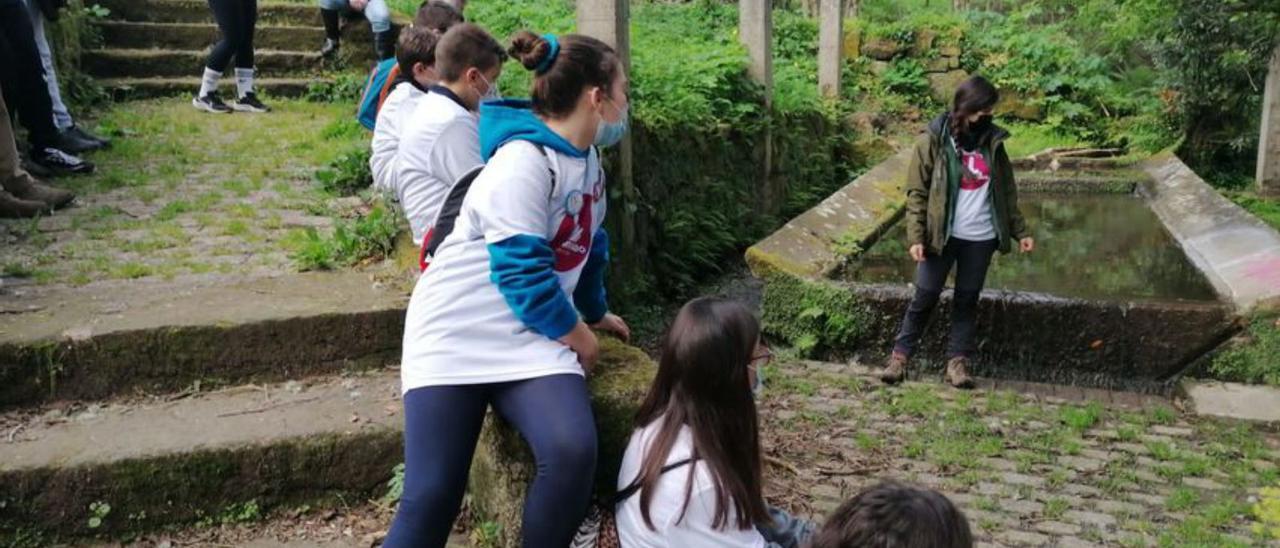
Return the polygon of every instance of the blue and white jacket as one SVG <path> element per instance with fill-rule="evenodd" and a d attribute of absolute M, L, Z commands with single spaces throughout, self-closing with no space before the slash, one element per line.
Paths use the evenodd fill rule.
<path fill-rule="evenodd" d="M 604 175 L 596 149 L 580 150 L 551 130 L 531 112 L 528 101 L 508 100 L 482 104 L 480 120 L 480 147 L 486 166 L 469 189 L 452 232 L 439 247 L 429 268 L 417 282 L 407 313 L 402 362 L 402 391 L 425 386 L 505 382 L 566 373 L 583 374 L 574 351 L 556 340 L 571 331 L 581 317 L 592 324 L 608 312 L 603 276 L 608 262 L 608 237 L 602 227 L 606 208 Z"/>

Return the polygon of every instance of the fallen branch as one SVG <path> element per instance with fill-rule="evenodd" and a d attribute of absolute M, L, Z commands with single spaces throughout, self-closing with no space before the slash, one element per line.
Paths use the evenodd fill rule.
<path fill-rule="evenodd" d="M 764 457 L 765 462 L 785 469 L 789 471 L 798 478 L 801 474 L 800 470 L 794 465 L 775 457 L 766 454 Z"/>
<path fill-rule="evenodd" d="M 869 475 L 877 470 L 870 468 L 862 468 L 839 470 L 817 467 L 816 469 L 818 473 L 828 476 L 856 476 Z"/>
<path fill-rule="evenodd" d="M 25 424 L 20 424 L 11 430 L 7 437 L 7 443 L 14 443 L 16 435 L 25 428 Z"/>
<path fill-rule="evenodd" d="M 318 396 L 303 399 L 278 403 L 254 409 L 220 414 L 216 417 L 221 418 L 259 413 L 286 406 L 296 404 L 306 403 L 320 399 Z"/>

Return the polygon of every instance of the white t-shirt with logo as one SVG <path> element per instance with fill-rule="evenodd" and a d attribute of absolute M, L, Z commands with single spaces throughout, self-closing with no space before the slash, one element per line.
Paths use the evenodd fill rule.
<path fill-rule="evenodd" d="M 639 492 L 625 500 L 616 509 L 616 521 L 621 545 L 627 548 L 640 548 L 765 547 L 766 541 L 754 526 L 744 530 L 736 529 L 737 515 L 732 506 L 728 510 L 727 527 L 718 530 L 713 528 L 716 499 L 712 473 L 702 460 L 666 471 L 658 481 L 650 502 L 650 516 L 656 530 L 650 530 L 642 517 Z M 638 477 L 644 456 L 658 431 L 660 419 L 633 433 L 622 460 L 617 485 L 618 490 L 624 489 Z M 674 464 L 690 457 L 693 447 L 691 430 L 686 426 L 681 429 L 664 465 Z M 694 468 L 687 512 L 685 508 L 686 486 L 689 480 L 690 467 Z"/>
<path fill-rule="evenodd" d="M 427 94 L 409 82 L 398 84 L 387 97 L 379 110 L 371 145 L 370 166 L 375 189 L 389 192 L 398 196 L 396 159 L 406 118 L 410 117 L 420 102 Z"/>
<path fill-rule="evenodd" d="M 993 222 L 990 191 L 991 187 L 991 169 L 986 159 L 980 151 L 967 151 L 956 145 L 961 167 L 960 184 L 951 232 L 951 236 L 964 240 L 981 242 L 996 239 L 997 235 Z"/>
<path fill-rule="evenodd" d="M 403 134 L 397 154 L 397 197 L 409 222 L 414 243 L 419 246 L 453 183 L 473 168 L 484 163 L 481 157 L 477 116 L 444 94 L 432 91 L 421 100 L 405 123 Z"/>
<path fill-rule="evenodd" d="M 489 246 L 521 234 L 544 238 L 555 253 L 555 274 L 570 303 L 596 233 L 606 213 L 603 171 L 594 147 L 587 158 L 574 158 L 545 147 L 546 156 L 528 141 L 511 141 L 497 150 L 467 193 L 452 232 L 440 245 L 430 266 L 416 284 L 407 310 L 401 369 L 402 392 L 425 386 L 508 382 L 558 374 L 584 375 L 575 353 L 567 346 L 532 330 L 516 316 L 491 278 Z"/>

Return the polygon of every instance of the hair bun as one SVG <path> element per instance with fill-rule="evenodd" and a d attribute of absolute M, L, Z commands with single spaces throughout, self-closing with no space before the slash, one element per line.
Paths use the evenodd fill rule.
<path fill-rule="evenodd" d="M 508 52 L 511 57 L 517 59 L 525 69 L 533 71 L 547 58 L 551 49 L 549 42 L 544 38 L 526 30 L 517 32 L 513 37 Z"/>

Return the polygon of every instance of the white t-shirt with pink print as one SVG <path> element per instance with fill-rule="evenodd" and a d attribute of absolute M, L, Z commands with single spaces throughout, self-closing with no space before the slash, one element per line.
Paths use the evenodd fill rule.
<path fill-rule="evenodd" d="M 953 140 L 961 165 L 960 185 L 952 224 L 951 237 L 969 241 L 989 241 L 997 238 L 997 234 L 993 221 L 991 202 L 991 168 L 983 154 L 979 150 L 967 151 L 958 146 Z"/>

